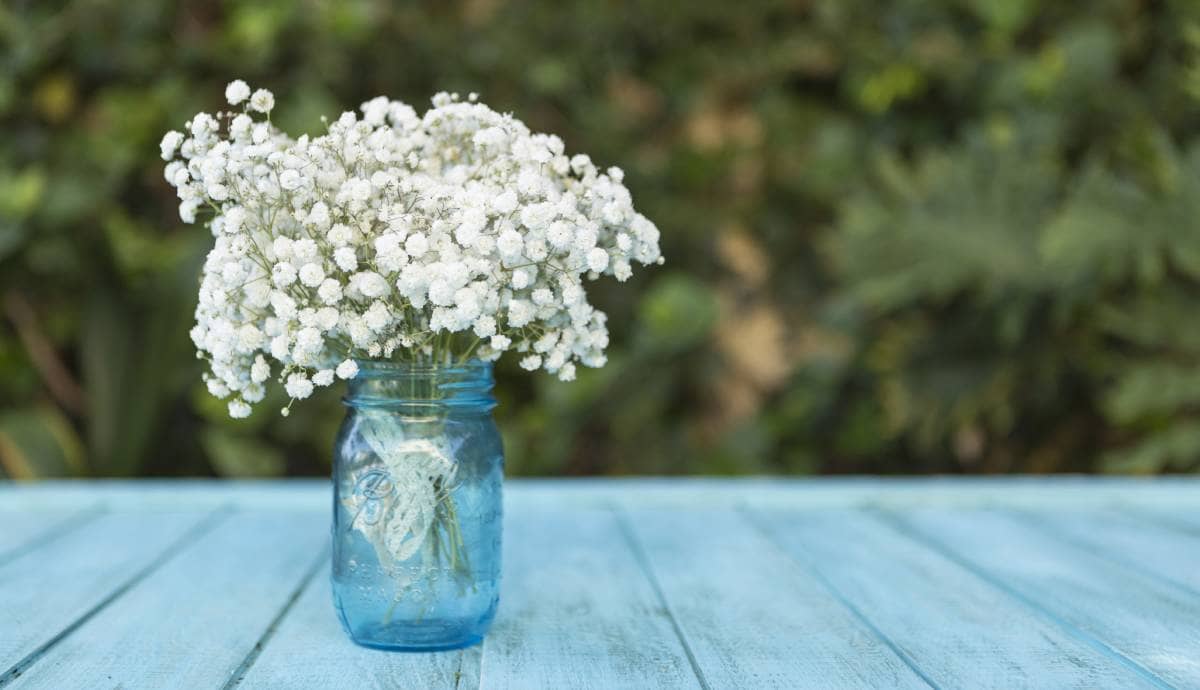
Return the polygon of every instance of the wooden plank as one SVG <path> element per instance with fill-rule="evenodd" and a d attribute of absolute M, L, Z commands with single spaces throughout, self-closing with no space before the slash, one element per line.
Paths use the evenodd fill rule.
<path fill-rule="evenodd" d="M 508 494 L 528 507 L 599 507 L 613 503 L 626 508 L 734 508 L 747 505 L 785 509 L 885 505 L 899 508 L 931 505 L 974 506 L 994 504 L 1036 507 L 1045 505 L 1080 506 L 1119 505 L 1130 500 L 1181 509 L 1200 505 L 1200 477 L 1119 478 L 1105 477 L 945 477 L 924 478 L 832 477 L 804 478 L 758 477 L 732 478 L 692 477 L 672 478 L 532 479 L 509 480 L 506 484 Z"/>
<path fill-rule="evenodd" d="M 824 584 L 776 547 L 735 510 L 630 510 L 627 522 L 710 688 L 759 688 L 926 687 L 928 683 L 888 646 L 887 642 L 837 599 Z"/>
<path fill-rule="evenodd" d="M 797 513 L 750 513 L 754 523 L 865 618 L 939 687 L 969 688 L 1051 687 L 1056 688 L 1118 688 L 1155 687 L 1152 683 L 1072 635 L 937 552 L 899 534 L 870 515 L 851 510 L 826 510 Z"/>
<path fill-rule="evenodd" d="M 925 509 L 888 517 L 897 528 L 926 543 L 1064 627 L 1151 682 L 1188 687 L 1200 686 L 1200 598 L 1127 567 L 1117 564 L 1051 535 L 1001 510 L 963 510 Z"/>
<path fill-rule="evenodd" d="M 263 651 L 236 686 L 240 690 L 304 687 L 332 690 L 356 690 L 404 688 L 426 688 L 433 690 L 478 687 L 480 647 L 448 652 L 410 654 L 378 651 L 360 647 L 352 643 L 340 627 L 333 608 L 327 562 L 322 563 L 317 574 L 309 583 L 295 605 L 281 621 L 276 633 L 265 642 Z"/>
<path fill-rule="evenodd" d="M 201 528 L 212 513 L 173 512 L 150 515 L 129 513 L 104 514 L 55 540 L 44 548 L 31 551 L 0 565 L 0 618 L 3 632 L 0 636 L 0 685 L 21 671 L 61 635 L 120 596 L 122 592 L 159 564 L 168 553 Z"/>
<path fill-rule="evenodd" d="M 251 510 L 268 509 L 327 511 L 331 485 L 328 479 L 241 480 L 187 479 L 178 480 L 139 479 L 135 480 L 67 480 L 47 481 L 28 484 L 0 484 L 0 521 L 6 513 L 70 510 L 86 504 L 99 504 L 115 510 L 212 509 L 231 506 Z"/>
<path fill-rule="evenodd" d="M 688 478 L 514 479 L 506 481 L 506 493 L 527 507 L 605 507 L 613 503 L 626 507 L 734 507 L 745 505 L 780 508 L 851 507 L 882 504 L 895 507 L 1009 505 L 1035 507 L 1047 505 L 1093 507 L 1137 503 L 1169 510 L 1185 510 L 1200 505 L 1200 477 L 1127 478 L 1076 477 L 800 478 Z M 28 484 L 0 484 L 0 525 L 6 512 L 25 510 L 66 510 L 79 508 L 81 501 L 100 500 L 114 508 L 212 508 L 229 503 L 251 509 L 277 508 L 295 510 L 328 511 L 329 479 L 247 480 L 189 480 L 87 481 L 57 481 Z"/>
<path fill-rule="evenodd" d="M 498 618 L 484 644 L 480 686 L 487 688 L 695 688 L 699 685 L 691 664 L 669 618 L 626 541 L 616 517 L 610 510 L 527 510 L 517 506 L 506 513 L 502 591 Z"/>
<path fill-rule="evenodd" d="M 1184 587 L 1200 597 L 1200 529 L 1175 528 L 1163 522 L 1143 519 L 1109 511 L 1054 510 L 1016 514 L 1041 529 L 1081 546 L 1097 557 L 1117 562 L 1139 570 L 1145 575 Z"/>
<path fill-rule="evenodd" d="M 328 535 L 327 516 L 279 511 L 267 513 L 234 513 L 185 548 L 120 599 L 53 646 L 12 685 L 17 688 L 152 687 L 202 688 L 223 686 L 251 651 L 279 612 L 323 562 Z"/>
<path fill-rule="evenodd" d="M 93 519 L 99 515 L 99 511 L 93 508 L 55 513 L 44 513 L 22 512 L 0 516 L 0 563 L 10 560 L 33 549 L 47 546 L 55 539 L 74 529 L 81 527 L 87 520 Z"/>
<path fill-rule="evenodd" d="M 1142 501 L 1126 503 L 1117 508 L 1123 513 L 1144 523 L 1148 522 L 1155 526 L 1176 530 L 1195 536 L 1200 535 L 1200 499 L 1190 505 L 1181 507 L 1164 506 L 1151 502 Z"/>

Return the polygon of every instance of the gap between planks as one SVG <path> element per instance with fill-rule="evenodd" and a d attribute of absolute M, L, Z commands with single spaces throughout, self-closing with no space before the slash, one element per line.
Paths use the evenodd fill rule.
<path fill-rule="evenodd" d="M 662 607 L 683 649 L 700 686 L 704 690 L 711 690 L 687 638 L 673 611 L 657 578 L 654 574 L 644 549 L 629 526 L 623 510 L 610 502 L 608 507 L 616 520 L 620 533 L 654 592 L 659 603 Z"/>
<path fill-rule="evenodd" d="M 744 520 L 781 554 L 815 579 L 824 589 L 924 682 L 935 690 L 941 689 L 925 671 L 921 669 L 913 658 L 901 649 L 899 645 L 885 633 L 857 606 L 841 593 L 823 573 L 803 562 L 777 541 L 775 536 L 760 523 L 761 517 L 748 506 L 742 505 L 735 510 Z"/>
<path fill-rule="evenodd" d="M 106 511 L 104 506 L 99 504 L 86 507 L 68 515 L 41 532 L 33 535 L 25 542 L 17 545 L 4 552 L 0 552 L 0 565 L 24 556 L 43 547 L 51 544 L 58 539 L 83 526 L 87 519 L 101 515 Z"/>
<path fill-rule="evenodd" d="M 300 581 L 291 593 L 280 610 L 272 620 L 238 667 L 233 672 L 222 690 L 230 690 L 240 684 L 276 632 L 286 616 L 290 612 L 305 590 L 323 566 L 327 566 L 331 557 L 331 545 L 323 549 L 318 557 L 305 571 Z"/>
<path fill-rule="evenodd" d="M 1157 570 L 1135 560 L 1113 554 L 1113 550 L 1100 548 L 1095 544 L 1071 534 L 1056 525 L 1051 521 L 1038 521 L 1038 515 L 1022 509 L 1008 509 L 1007 513 L 1025 524 L 1062 543 L 1078 549 L 1118 567 L 1134 572 L 1141 576 L 1155 581 L 1162 585 L 1176 590 L 1192 597 L 1200 598 L 1200 591 L 1192 586 L 1162 574 Z M 1125 551 L 1116 549 L 1117 554 Z M 1161 523 L 1158 527 L 1165 527 Z"/>
<path fill-rule="evenodd" d="M 1113 507 L 1121 509 L 1122 513 L 1146 524 L 1166 529 L 1193 537 L 1200 536 L 1200 520 L 1193 522 L 1186 519 L 1181 519 L 1177 516 L 1165 514 L 1155 510 L 1149 510 L 1140 505 L 1122 504 Z"/>
<path fill-rule="evenodd" d="M 58 633 L 20 660 L 0 676 L 0 688 L 7 686 L 17 679 L 58 643 L 67 637 L 156 571 L 185 549 L 188 544 L 214 528 L 218 524 L 232 513 L 231 507 L 227 505 L 207 514 L 170 544 L 152 561 L 123 582 L 108 595 L 65 627 Z"/>
<path fill-rule="evenodd" d="M 1129 669 L 1156 687 L 1172 690 L 1172 686 L 1161 679 L 1153 672 L 1100 639 L 1087 632 L 1045 607 L 1041 603 L 983 569 L 940 542 L 904 522 L 891 511 L 873 506 L 867 509 L 881 522 L 901 535 L 938 553 L 976 577 L 1002 592 L 1030 610 L 1057 626 L 1076 639 L 1091 647 L 1104 656 Z"/>

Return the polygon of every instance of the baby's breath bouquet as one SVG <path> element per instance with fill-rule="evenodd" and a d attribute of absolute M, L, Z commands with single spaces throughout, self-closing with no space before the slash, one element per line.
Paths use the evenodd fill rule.
<path fill-rule="evenodd" d="M 237 112 L 200 113 L 160 142 L 166 178 L 178 191 L 180 216 L 186 223 L 204 222 L 216 239 L 203 268 L 192 339 L 209 368 L 204 376 L 210 393 L 226 401 L 231 417 L 246 417 L 273 379 L 283 385 L 290 400 L 282 413 L 319 387 L 356 376 L 363 361 L 450 367 L 478 359 L 488 363 L 512 351 L 526 370 L 542 369 L 567 382 L 575 378 L 577 364 L 596 368 L 605 364 L 606 316 L 587 302 L 586 283 L 607 275 L 626 281 L 634 264 L 661 263 L 658 228 L 633 208 L 620 168 L 601 170 L 585 155 L 568 156 L 558 136 L 533 133 L 513 115 L 499 113 L 469 97 L 439 93 L 423 116 L 402 102 L 378 97 L 326 124 L 324 135 L 292 137 L 272 125 L 273 94 L 238 80 L 229 84 L 224 95 Z M 360 527 L 378 550 L 380 563 L 400 564 L 423 548 L 435 548 L 457 566 L 466 561 L 453 506 L 444 502 L 456 470 L 452 449 L 400 437 L 381 424 L 364 434 L 389 469 L 385 486 L 401 495 L 403 508 Z"/>
<path fill-rule="evenodd" d="M 407 104 L 378 97 L 328 123 L 324 136 L 291 138 L 270 123 L 275 96 L 237 80 L 226 88 L 227 101 L 241 112 L 194 115 L 183 132 L 169 131 L 160 143 L 167 181 L 178 190 L 182 221 L 193 224 L 203 217 L 217 240 L 204 265 L 192 341 L 210 367 L 205 379 L 212 394 L 227 401 L 231 417 L 246 417 L 272 377 L 282 383 L 292 401 L 309 397 L 314 389 L 356 375 L 356 358 L 448 363 L 474 357 L 488 361 L 515 350 L 525 370 L 543 369 L 565 381 L 575 378 L 576 364 L 603 366 L 608 339 L 605 314 L 588 304 L 584 281 L 608 275 L 627 280 L 635 263 L 661 263 L 657 227 L 634 209 L 620 169 L 599 170 L 585 154 L 568 157 L 558 136 L 532 133 L 520 120 L 454 94 L 439 93 L 423 117 Z"/>

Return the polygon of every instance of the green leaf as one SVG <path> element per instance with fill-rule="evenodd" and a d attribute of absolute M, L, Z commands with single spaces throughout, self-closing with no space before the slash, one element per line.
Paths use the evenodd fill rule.
<path fill-rule="evenodd" d="M 70 422 L 55 408 L 43 405 L 32 408 L 0 412 L 0 470 L 11 479 L 33 479 L 55 477 L 79 476 L 85 472 L 83 446 Z"/>
<path fill-rule="evenodd" d="M 233 478 L 276 477 L 283 475 L 285 470 L 285 463 L 282 453 L 270 444 L 257 439 L 220 428 L 209 428 L 201 435 L 201 443 L 214 468 L 220 476 Z"/>
<path fill-rule="evenodd" d="M 640 315 L 648 336 L 655 346 L 671 350 L 684 349 L 697 343 L 706 337 L 716 323 L 718 308 L 716 298 L 711 289 L 701 281 L 687 274 L 675 272 L 659 278 L 650 288 L 640 304 Z"/>
<path fill-rule="evenodd" d="M 1171 414 L 1176 410 L 1200 406 L 1200 367 L 1153 361 L 1133 361 L 1126 364 L 1115 385 L 1106 397 L 1105 410 L 1112 419 L 1121 424 L 1128 424 L 1150 416 Z"/>
<path fill-rule="evenodd" d="M 1179 471 L 1195 470 L 1200 464 L 1200 422 L 1189 422 L 1171 426 L 1148 436 L 1132 447 L 1106 453 L 1102 459 L 1102 467 L 1106 472 L 1148 474 L 1156 473 L 1171 469 Z"/>

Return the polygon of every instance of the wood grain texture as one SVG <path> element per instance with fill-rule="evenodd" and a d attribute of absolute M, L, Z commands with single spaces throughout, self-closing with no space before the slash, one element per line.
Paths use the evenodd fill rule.
<path fill-rule="evenodd" d="M 73 529 L 80 528 L 87 520 L 97 518 L 100 512 L 94 508 L 85 508 L 77 510 L 50 513 L 38 512 L 23 512 L 0 515 L 0 564 L 34 549 L 46 546 L 59 537 Z"/>
<path fill-rule="evenodd" d="M 527 507 L 605 507 L 614 503 L 628 508 L 651 507 L 673 508 L 758 506 L 782 509 L 879 505 L 892 507 L 1009 505 L 1034 507 L 1063 506 L 1095 507 L 1129 505 L 1153 506 L 1162 510 L 1195 510 L 1200 500 L 1200 479 L 1184 477 L 1139 478 L 1065 477 L 972 478 L 968 477 L 908 478 L 692 478 L 514 479 L 505 482 L 506 499 Z M 85 502 L 99 502 L 111 508 L 215 508 L 223 505 L 317 511 L 328 510 L 329 479 L 292 479 L 283 481 L 190 479 L 186 480 L 86 481 L 71 480 L 24 484 L 0 484 L 0 521 L 6 512 L 33 510 L 76 510 Z"/>
<path fill-rule="evenodd" d="M 1047 533 L 1075 543 L 1098 557 L 1140 570 L 1144 575 L 1183 587 L 1200 597 L 1200 528 L 1174 528 L 1165 522 L 1149 521 L 1110 510 L 1100 511 L 1045 510 L 1041 511 L 1015 511 L 1014 514 Z"/>
<path fill-rule="evenodd" d="M 757 531 L 741 514 L 732 510 L 630 510 L 627 520 L 710 688 L 928 687 L 928 683 L 821 583 Z"/>
<path fill-rule="evenodd" d="M 328 577 L 329 481 L 249 482 L 74 482 L 0 486 L 0 688 L 380 688 L 699 687 L 703 688 L 1014 687 L 1200 687 L 1200 480 L 1091 479 L 751 480 L 698 479 L 519 480 L 506 483 L 504 578 L 499 618 L 483 646 L 459 652 L 403 655 L 356 648 L 341 632 L 330 599 Z"/>
<path fill-rule="evenodd" d="M 1183 532 L 1193 536 L 1200 536 L 1200 495 L 1196 500 L 1184 507 L 1163 506 L 1153 502 L 1141 502 L 1121 505 L 1119 509 L 1121 513 L 1142 523 L 1157 528 L 1164 528 Z"/>
<path fill-rule="evenodd" d="M 13 688 L 42 688 L 49 689 L 105 687 L 142 688 L 220 688 L 253 648 L 285 603 L 321 558 L 328 539 L 327 521 L 312 513 L 234 513 L 171 558 L 132 590 L 59 642 L 12 684 Z"/>
<path fill-rule="evenodd" d="M 111 601 L 157 564 L 158 559 L 205 519 L 210 513 L 183 512 L 154 514 L 126 513 L 104 514 L 48 544 L 0 565 L 0 627 L 0 683 L 19 670 L 18 666 L 75 624 Z"/>
<path fill-rule="evenodd" d="M 421 654 L 391 653 L 360 647 L 352 643 L 340 627 L 333 608 L 328 571 L 329 565 L 326 560 L 308 583 L 299 599 L 236 687 L 242 690 L 285 688 L 321 688 L 325 690 L 390 690 L 396 688 L 427 688 L 431 690 L 452 690 L 478 687 L 479 647 L 464 650 Z"/>
<path fill-rule="evenodd" d="M 1200 597 L 1146 576 L 1133 568 L 1100 557 L 1000 509 L 951 511 L 927 508 L 889 517 L 898 528 L 951 555 L 961 564 L 1018 597 L 1031 608 L 1110 655 L 1113 663 L 1123 665 L 1164 686 L 1200 687 Z"/>
<path fill-rule="evenodd" d="M 513 507 L 506 515 L 503 561 L 504 569 L 499 617 L 485 641 L 480 686 L 491 689 L 552 688 L 699 688 L 699 683 L 668 616 L 627 543 L 615 515 L 607 509 L 557 509 L 551 511 Z"/>
<path fill-rule="evenodd" d="M 825 510 L 789 513 L 751 512 L 750 519 L 807 569 L 815 573 L 940 687 L 973 688 L 1120 688 L 1153 687 L 1149 682 L 1030 610 L 1020 602 L 925 545 L 903 536 L 863 511 Z"/>

